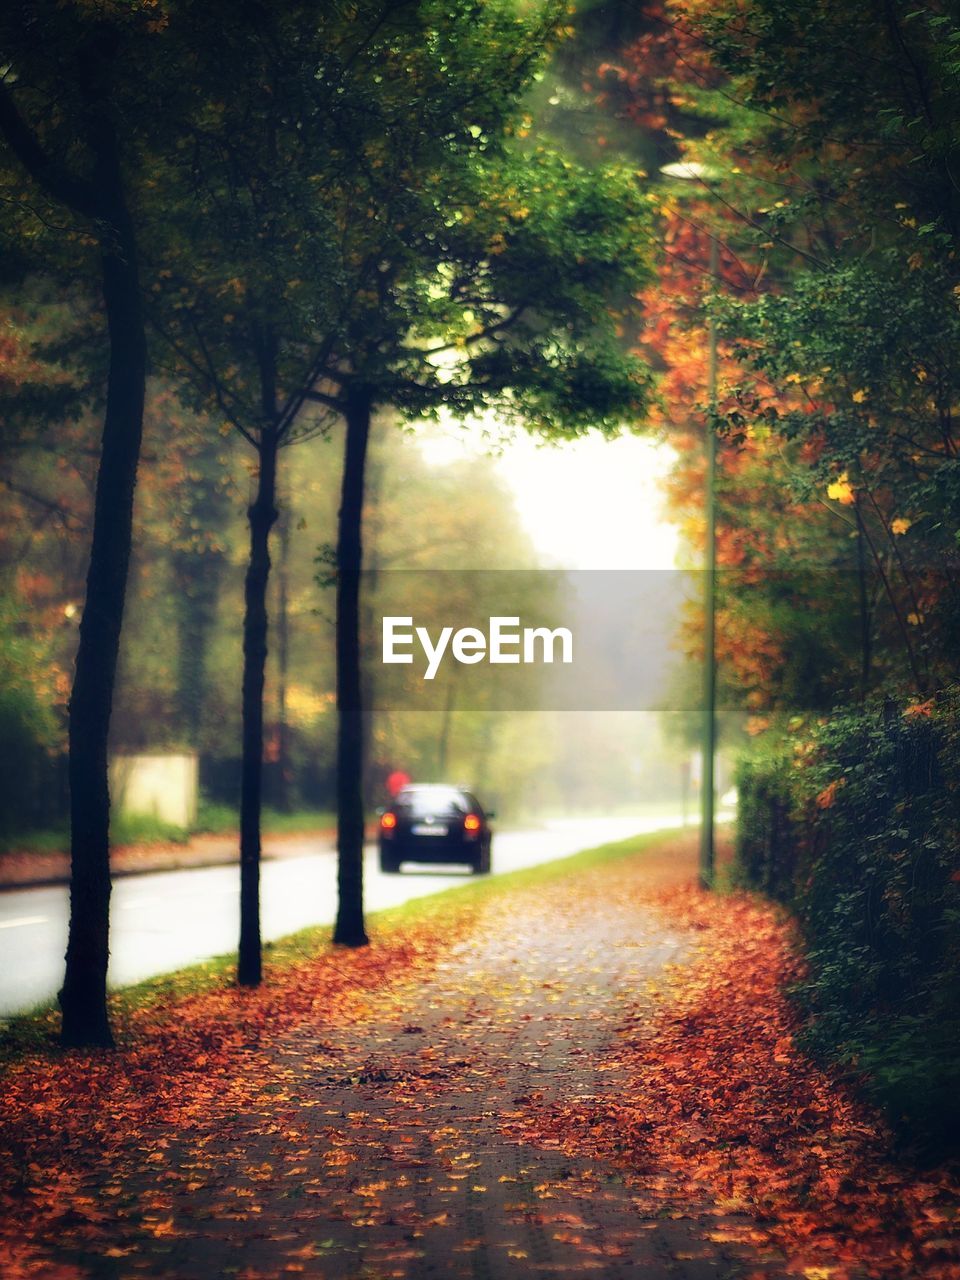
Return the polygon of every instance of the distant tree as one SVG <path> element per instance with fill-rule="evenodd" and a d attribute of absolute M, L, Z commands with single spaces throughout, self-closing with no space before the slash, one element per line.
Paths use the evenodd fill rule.
<path fill-rule="evenodd" d="M 438 671 L 425 707 L 420 671 L 408 666 L 383 667 L 379 618 L 408 612 L 414 597 L 418 621 L 433 628 L 459 617 L 464 625 L 482 622 L 495 613 L 523 613 L 526 625 L 559 625 L 558 592 L 563 576 L 539 571 L 539 558 L 514 509 L 511 492 L 492 457 L 476 456 L 468 449 L 460 459 L 435 466 L 425 460 L 412 431 L 394 411 L 379 411 L 372 421 L 364 496 L 364 524 L 360 630 L 364 742 L 364 795 L 380 791 L 393 763 L 423 780 L 442 779 L 457 761 L 460 777 L 478 777 L 485 765 L 480 745 L 488 721 L 510 708 L 535 704 L 543 672 L 536 668 L 493 668 L 465 691 L 455 663 Z M 334 630 L 335 545 L 320 546 L 318 579 L 325 590 L 323 614 Z"/>
<path fill-rule="evenodd" d="M 211 429 L 208 421 L 192 424 L 189 432 L 181 431 L 182 447 L 160 461 L 164 468 L 169 523 L 165 531 L 166 557 L 171 575 L 176 629 L 175 705 L 178 734 L 185 745 L 197 749 L 202 745 L 207 683 L 210 677 L 210 647 L 218 613 L 219 594 L 229 548 L 227 530 L 237 496 L 223 463 L 224 441 Z"/>

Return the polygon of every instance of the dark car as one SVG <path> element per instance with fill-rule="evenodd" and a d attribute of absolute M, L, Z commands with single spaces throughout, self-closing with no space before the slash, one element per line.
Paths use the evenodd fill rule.
<path fill-rule="evenodd" d="M 383 872 L 397 873 L 403 861 L 435 863 L 468 863 L 478 875 L 490 872 L 491 831 L 489 821 L 493 814 L 485 812 L 471 793 L 458 787 L 441 784 L 412 784 L 402 788 L 380 818 L 379 831 L 380 867 Z"/>

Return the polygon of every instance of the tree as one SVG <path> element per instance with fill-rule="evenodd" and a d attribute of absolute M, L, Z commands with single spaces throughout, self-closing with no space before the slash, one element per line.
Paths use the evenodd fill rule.
<path fill-rule="evenodd" d="M 173 578 L 176 634 L 176 666 L 175 701 L 180 739 L 195 750 L 201 745 L 207 686 L 211 674 L 209 657 L 227 551 L 227 528 L 236 497 L 222 457 L 224 442 L 205 419 L 177 432 L 179 448 L 167 448 L 160 464 L 167 496 L 176 495 L 174 503 L 166 502 L 169 570 Z M 167 391 L 159 405 L 150 404 L 152 410 L 166 412 L 168 425 L 180 409 L 173 391 Z"/>
<path fill-rule="evenodd" d="M 492 457 L 468 455 L 446 463 L 424 458 L 418 444 L 423 427 L 406 428 L 395 412 L 380 412 L 372 425 L 364 499 L 363 565 L 361 583 L 361 677 L 364 700 L 364 796 L 382 795 L 387 776 L 398 768 L 421 780 L 470 779 L 501 806 L 517 799 L 542 758 L 556 750 L 556 739 L 532 726 L 533 715 L 512 709 L 536 704 L 544 669 L 503 667 L 482 671 L 482 679 L 457 680 L 457 664 L 442 665 L 425 700 L 420 671 L 408 666 L 382 666 L 381 616 L 407 614 L 414 600 L 418 620 L 434 630 L 455 618 L 478 626 L 495 613 L 522 613 L 526 625 L 559 626 L 563 575 L 539 570 L 537 555 L 513 507 L 510 492 Z M 332 636 L 335 630 L 335 547 L 332 542 L 320 546 L 318 580 L 324 589 L 322 617 Z M 313 651 L 327 641 L 313 633 Z"/>
<path fill-rule="evenodd" d="M 72 226 L 57 241 L 84 273 L 97 255 L 109 349 L 102 436 L 85 602 L 69 710 L 72 866 L 70 928 L 62 1002 L 62 1041 L 68 1045 L 109 1045 L 113 1042 L 106 1007 L 110 883 L 107 744 L 130 550 L 133 499 L 142 430 L 146 369 L 146 345 L 140 277 L 140 247 L 131 195 L 129 121 L 142 107 L 134 91 L 157 34 L 145 13 L 124 8 L 96 10 L 47 4 L 12 6 L 1 21 L 0 40 L 5 68 L 0 88 L 0 128 L 9 160 L 19 165 L 28 180 L 21 217 L 35 216 L 34 234 L 47 223 L 60 224 L 65 214 Z"/>
<path fill-rule="evenodd" d="M 362 845 L 364 827 L 359 609 L 364 471 L 372 412 L 377 405 L 391 405 L 410 417 L 434 413 L 443 405 L 458 413 L 493 412 L 551 435 L 575 434 L 595 427 L 612 432 L 641 412 L 649 382 L 647 366 L 623 350 L 616 329 L 647 273 L 648 204 L 631 173 L 611 169 L 591 174 L 541 147 L 526 152 L 492 145 L 489 154 L 438 169 L 424 185 L 419 207 L 405 211 L 400 235 L 381 234 L 374 254 L 380 265 L 378 286 L 331 356 L 323 381 L 309 396 L 344 415 L 346 434 L 337 548 L 338 843 L 340 900 L 334 940 L 347 945 L 363 945 Z"/>
<path fill-rule="evenodd" d="M 953 424 L 959 391 L 955 366 L 958 199 L 951 173 L 956 157 L 960 85 L 954 53 L 960 42 L 956 19 L 937 6 L 804 3 L 786 13 L 764 0 L 732 10 L 723 4 L 693 13 L 694 30 L 708 43 L 715 63 L 730 76 L 725 97 L 741 104 L 714 142 L 737 149 L 738 169 L 778 191 L 739 214 L 773 268 L 774 288 L 722 308 L 724 326 L 741 366 L 741 403 L 727 416 L 732 440 L 769 432 L 800 465 L 783 479 L 806 511 L 829 510 L 848 553 L 836 557 L 859 581 L 860 695 L 879 689 L 923 696 L 958 676 L 951 636 L 957 621 L 958 585 L 956 573 L 957 443 Z"/>
<path fill-rule="evenodd" d="M 209 409 L 231 424 L 256 452 L 257 489 L 249 508 L 250 549 L 245 598 L 241 812 L 241 919 L 238 978 L 245 985 L 260 981 L 259 880 L 264 678 L 271 532 L 277 517 L 277 479 L 282 446 L 326 428 L 307 395 L 336 363 L 345 335 L 360 329 L 382 284 L 384 251 L 403 248 L 404 210 L 416 208 L 420 180 L 443 170 L 442 159 L 483 151 L 488 130 L 500 123 L 557 22 L 555 3 L 523 19 L 510 3 L 366 0 L 348 10 L 303 2 L 251 14 L 225 3 L 173 13 L 170 27 L 188 54 L 181 74 L 203 90 L 180 147 L 189 163 L 176 158 L 158 173 L 171 209 L 163 279 L 151 300 L 150 319 L 167 344 L 169 367 Z"/>
<path fill-rule="evenodd" d="M 887 691 L 921 693 L 955 677 L 956 663 L 946 636 L 955 624 L 955 440 L 955 191 L 947 178 L 956 141 L 955 28 L 938 7 L 801 4 L 786 12 L 772 0 L 743 5 L 691 3 L 655 6 L 644 14 L 650 27 L 599 68 L 602 96 L 612 111 L 652 132 L 664 158 L 696 159 L 711 177 L 661 194 L 663 240 L 656 287 L 648 291 L 648 344 L 662 369 L 663 425 L 679 454 L 672 499 L 694 543 L 701 535 L 703 476 L 700 423 L 705 422 L 705 316 L 712 312 L 721 326 L 718 415 L 718 587 L 717 646 L 729 693 L 746 702 L 758 730 L 772 712 Z M 708 239 L 719 240 L 719 280 L 705 280 Z M 689 627 L 686 646 L 694 653 L 700 630 Z"/>

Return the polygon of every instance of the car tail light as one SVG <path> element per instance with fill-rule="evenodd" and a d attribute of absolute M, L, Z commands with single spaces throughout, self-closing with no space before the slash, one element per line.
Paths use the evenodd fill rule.
<path fill-rule="evenodd" d="M 481 819 L 476 815 L 471 813 L 466 815 L 464 822 L 464 830 L 472 832 L 479 831 L 481 826 Z"/>
<path fill-rule="evenodd" d="M 392 812 L 388 811 L 381 816 L 380 825 L 383 830 L 393 830 L 397 825 L 397 816 Z"/>

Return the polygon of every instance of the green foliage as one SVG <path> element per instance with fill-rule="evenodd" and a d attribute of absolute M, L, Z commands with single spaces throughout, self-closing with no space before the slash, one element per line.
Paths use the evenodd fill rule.
<path fill-rule="evenodd" d="M 796 560 L 807 553 L 818 569 L 837 568 L 836 593 L 855 629 L 856 571 L 865 573 L 863 617 L 870 637 L 867 686 L 921 690 L 948 684 L 958 673 L 953 637 L 957 628 L 956 555 L 960 533 L 960 469 L 951 426 L 960 390 L 955 354 L 960 335 L 960 319 L 950 275 L 930 265 L 905 272 L 895 253 L 888 261 L 857 261 L 797 275 L 788 294 L 723 307 L 723 325 L 742 361 L 776 388 L 799 383 L 808 395 L 798 403 L 768 403 L 755 420 L 785 440 L 783 456 L 792 466 L 780 482 L 803 511 L 809 534 L 803 547 L 802 530 L 791 528 L 791 552 Z M 856 637 L 836 610 L 829 626 L 820 626 L 828 644 L 845 651 L 856 673 Z M 824 524 L 825 499 L 839 496 L 831 529 Z M 821 661 L 820 666 L 835 671 L 838 664 Z M 816 577 L 805 580 L 809 597 Z M 812 608 L 822 623 L 825 610 Z"/>
<path fill-rule="evenodd" d="M 960 1074 L 954 1049 L 960 1022 L 960 694 L 955 688 L 933 702 L 901 711 L 892 705 L 861 713 L 839 713 L 797 734 L 793 746 L 770 749 L 741 765 L 737 873 L 742 882 L 786 902 L 798 915 L 810 969 L 797 994 L 811 1017 L 806 1036 L 809 1046 L 869 1075 L 872 1088 L 905 1134 L 934 1142 L 960 1138 Z"/>
<path fill-rule="evenodd" d="M 27 826 L 0 837 L 0 852 L 33 853 L 37 854 L 52 853 L 62 853 L 69 849 L 70 839 L 67 825 L 37 829 Z"/>
<path fill-rule="evenodd" d="M 758 274 L 738 281 L 740 299 L 714 302 L 722 330 L 745 375 L 720 410 L 730 442 L 765 438 L 784 445 L 776 470 L 794 505 L 785 539 L 795 542 L 795 524 L 807 520 L 821 538 L 827 565 L 859 564 L 869 574 L 860 602 L 860 675 L 841 614 L 818 611 L 827 641 L 813 660 L 830 671 L 849 667 L 831 693 L 928 691 L 956 681 L 957 561 L 960 472 L 954 426 L 960 391 L 955 355 L 959 334 L 957 251 L 960 203 L 952 176 L 960 134 L 960 27 L 939 5 L 886 4 L 879 9 L 863 0 L 807 0 L 787 7 L 775 0 L 721 1 L 698 14 L 694 24 L 724 82 L 720 121 L 702 152 L 716 167 L 722 197 L 741 216 Z M 733 516 L 753 535 L 764 519 L 750 513 Z M 795 614 L 781 635 L 791 653 L 799 619 Z M 836 532 L 825 530 L 823 512 L 832 513 Z M 760 613 L 776 633 L 778 618 Z"/>
<path fill-rule="evenodd" d="M 497 144 L 526 84 L 555 37 L 560 8 L 552 1 L 518 10 L 510 0 L 415 1 L 404 6 L 370 0 L 347 6 L 303 1 L 264 12 L 257 23 L 230 3 L 182 7 L 171 17 L 170 35 L 189 81 L 204 88 L 189 113 L 189 140 L 162 164 L 164 269 L 154 279 L 154 317 L 172 367 L 201 401 L 254 440 L 270 427 L 282 434 L 318 429 L 315 412 L 302 415 L 305 394 L 342 370 L 344 355 L 407 332 L 411 313 L 419 318 L 442 252 L 444 230 L 453 217 L 448 194 L 450 175 L 472 165 Z M 385 371 L 366 362 L 370 383 L 380 383 Z"/>
<path fill-rule="evenodd" d="M 611 165 L 591 173 L 548 149 L 523 144 L 519 102 L 555 36 L 561 10 L 550 3 L 519 12 L 512 3 L 415 4 L 392 9 L 370 1 L 347 15 L 335 7 L 307 40 L 294 13 L 284 13 L 271 44 L 224 15 L 226 37 L 245 49 L 244 92 L 216 88 L 224 73 L 220 42 L 200 41 L 195 74 L 209 90 L 192 126 L 202 163 L 165 171 L 164 265 L 153 285 L 155 317 L 173 369 L 203 403 L 254 440 L 270 421 L 281 435 L 324 429 L 315 403 L 340 411 L 349 385 L 359 382 L 374 405 L 394 405 L 412 418 L 447 405 L 462 413 L 490 406 L 545 430 L 613 427 L 642 405 L 649 376 L 618 340 L 615 310 L 629 309 L 645 276 L 650 219 L 633 171 Z M 281 111 L 274 88 L 263 88 L 278 78 L 290 88 Z M 322 70 L 308 79 L 302 68 L 312 57 Z M 276 366 L 268 390 L 262 382 L 265 363 Z"/>
<path fill-rule="evenodd" d="M 279 812 L 265 805 L 262 816 L 262 828 L 266 834 L 306 834 L 334 829 L 336 821 L 335 814 L 329 810 L 298 809 L 292 812 Z M 194 833 L 234 835 L 239 829 L 239 810 L 235 807 L 202 798 L 198 808 L 198 817 L 192 829 Z"/>
<path fill-rule="evenodd" d="M 183 844 L 189 840 L 189 830 L 150 814 L 118 813 L 111 818 L 111 840 L 114 845 L 152 843 L 157 842 Z"/>
<path fill-rule="evenodd" d="M 336 813 L 329 809 L 298 809 L 289 813 L 277 811 L 269 806 L 264 806 L 262 823 L 265 834 L 311 834 L 321 831 L 330 832 L 336 827 Z"/>
<path fill-rule="evenodd" d="M 166 844 L 170 843 L 183 844 L 189 840 L 191 832 L 176 824 L 168 822 L 151 814 L 118 813 L 112 816 L 110 827 L 112 844 L 117 845 L 136 845 L 156 843 Z M 69 832 L 67 826 L 38 829 L 24 826 L 0 841 L 0 850 L 34 853 L 56 853 L 68 851 L 70 845 Z"/>
<path fill-rule="evenodd" d="M 716 4 L 702 15 L 702 29 L 718 62 L 737 78 L 736 93 L 758 116 L 756 132 L 763 128 L 765 144 L 775 157 L 792 161 L 799 156 L 840 160 L 833 172 L 825 171 L 810 194 L 821 206 L 843 190 L 851 222 L 863 213 L 890 212 L 899 192 L 908 192 L 918 231 L 956 236 L 957 190 L 950 177 L 960 145 L 955 124 L 960 110 L 960 34 L 955 13 L 937 3 L 890 3 L 878 8 L 866 0 L 806 0 L 786 6 L 776 0 L 750 0 L 746 5 Z M 887 227 L 875 227 L 882 237 Z"/>
<path fill-rule="evenodd" d="M 362 342 L 347 348 L 357 379 L 373 389 L 376 402 L 394 404 L 409 416 L 423 415 L 445 404 L 462 414 L 492 408 L 502 417 L 548 433 L 578 433 L 597 426 L 613 432 L 643 409 L 651 378 L 643 362 L 627 353 L 618 336 L 618 316 L 634 307 L 632 297 L 647 278 L 650 214 L 632 172 L 614 166 L 590 172 L 547 149 L 503 145 L 453 169 L 439 172 L 426 186 L 423 204 L 417 215 L 417 251 L 382 280 L 376 313 L 365 322 Z"/>
<path fill-rule="evenodd" d="M 738 760 L 736 774 L 738 800 L 735 862 L 733 872 L 734 883 L 747 888 L 756 889 L 777 900 L 790 902 L 794 895 L 793 875 L 796 863 L 795 830 L 792 814 L 791 788 L 794 760 L 791 751 L 782 748 L 743 756 Z"/>
<path fill-rule="evenodd" d="M 46 752 L 53 749 L 57 735 L 57 718 L 37 687 L 36 670 L 43 659 L 31 639 L 18 624 L 8 603 L 0 601 L 0 835 L 8 836 L 33 820 L 39 799 L 37 791 L 46 777 L 44 766 Z"/>
<path fill-rule="evenodd" d="M 201 793 L 197 808 L 197 816 L 193 831 L 199 834 L 226 834 L 236 832 L 239 827 L 239 813 L 237 807 L 212 800 Z"/>
<path fill-rule="evenodd" d="M 111 837 L 114 845 L 187 843 L 192 835 L 207 834 L 235 836 L 239 827 L 239 814 L 236 808 L 201 798 L 197 820 L 188 830 L 149 814 L 117 814 L 111 822 Z M 266 835 L 313 833 L 332 830 L 335 826 L 335 814 L 328 810 L 303 809 L 281 814 L 267 806 L 263 812 L 263 828 Z M 10 835 L 0 835 L 0 852 L 57 853 L 69 849 L 69 832 L 64 826 L 44 829 L 21 829 Z"/>

